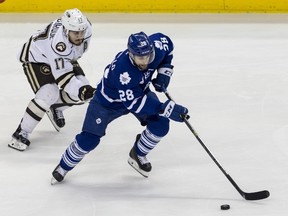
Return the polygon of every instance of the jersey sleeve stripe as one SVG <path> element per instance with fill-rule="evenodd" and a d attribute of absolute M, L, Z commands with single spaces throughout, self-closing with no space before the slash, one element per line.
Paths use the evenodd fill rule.
<path fill-rule="evenodd" d="M 142 98 L 141 102 L 136 111 L 135 112 L 135 113 L 139 113 L 141 111 L 145 104 L 147 99 L 147 95 L 144 95 Z"/>
<path fill-rule="evenodd" d="M 67 73 L 59 77 L 56 81 L 58 85 L 62 88 L 66 88 L 65 87 L 69 82 L 74 75 L 74 73 L 72 72 L 68 72 L 70 73 Z"/>
<path fill-rule="evenodd" d="M 102 78 L 101 85 L 101 93 L 104 98 L 111 103 L 116 102 L 121 102 L 121 100 L 119 99 L 114 99 L 110 98 L 107 94 L 105 94 L 103 82 L 104 82 Z"/>

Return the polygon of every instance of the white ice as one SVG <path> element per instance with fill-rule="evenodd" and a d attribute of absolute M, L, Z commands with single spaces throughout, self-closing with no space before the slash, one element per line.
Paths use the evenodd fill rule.
<path fill-rule="evenodd" d="M 16 59 L 17 52 L 30 35 L 61 14 L 0 14 L 0 52 L 1 66 L 0 117 L 1 121 L 0 134 L 0 216 L 80 216 L 110 216 L 114 215 L 145 216 L 189 216 L 193 215 L 210 216 L 224 215 L 239 216 L 283 216 L 288 214 L 287 198 L 288 190 L 288 22 L 286 14 L 157 14 L 87 14 L 93 24 L 93 37 L 91 47 L 87 54 L 79 61 L 93 85 L 98 82 L 106 65 L 111 62 L 116 53 L 126 47 L 127 37 L 132 33 L 143 31 L 149 34 L 159 31 L 168 34 L 175 43 L 174 62 L 175 70 L 169 91 L 175 101 L 188 107 L 191 117 L 189 121 L 205 144 L 244 192 L 252 192 L 266 189 L 272 194 L 268 199 L 257 201 L 247 201 L 243 199 L 204 150 L 184 123 L 171 122 L 170 132 L 148 156 L 153 165 L 153 169 L 148 179 L 143 178 L 128 165 L 127 158 L 136 134 L 144 130 L 131 115 L 120 118 L 110 125 L 105 136 L 98 147 L 84 158 L 82 162 L 67 175 L 64 183 L 50 186 L 51 173 L 58 163 L 63 152 L 81 128 L 87 105 L 73 107 L 65 112 L 67 125 L 60 132 L 56 132 L 46 116 L 42 120 L 30 137 L 31 145 L 25 152 L 19 152 L 7 147 L 13 133 L 17 127 L 28 103 L 34 97 L 20 64 Z M 230 204 L 231 209 L 227 211 L 220 211 L 221 204 Z M 162 101 L 167 100 L 163 94 L 159 94 Z"/>

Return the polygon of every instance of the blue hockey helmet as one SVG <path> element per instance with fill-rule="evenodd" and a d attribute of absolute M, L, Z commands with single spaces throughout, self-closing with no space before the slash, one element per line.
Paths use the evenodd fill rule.
<path fill-rule="evenodd" d="M 132 34 L 129 36 L 127 45 L 130 57 L 135 61 L 135 57 L 149 57 L 148 60 L 147 64 L 151 63 L 154 59 L 155 55 L 155 52 L 153 44 L 147 35 L 143 32 L 139 32 L 139 33 Z M 138 63 L 136 62 L 135 62 L 136 64 Z"/>

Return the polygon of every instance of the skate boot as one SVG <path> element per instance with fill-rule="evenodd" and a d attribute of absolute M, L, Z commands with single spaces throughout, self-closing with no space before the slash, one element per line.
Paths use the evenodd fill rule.
<path fill-rule="evenodd" d="M 63 169 L 60 165 L 60 164 L 56 166 L 56 167 L 52 173 L 51 185 L 53 185 L 59 182 L 62 182 L 63 181 L 65 176 L 68 172 L 67 170 Z"/>
<path fill-rule="evenodd" d="M 30 144 L 30 140 L 29 142 L 28 136 L 29 134 L 25 131 L 22 130 L 20 125 L 19 125 L 16 131 L 13 133 L 11 142 L 9 144 L 8 142 L 8 147 L 10 147 L 17 150 L 22 151 L 26 150 L 26 149 Z"/>
<path fill-rule="evenodd" d="M 136 145 L 141 136 L 141 134 L 139 134 L 136 136 L 136 140 L 129 154 L 128 163 L 137 171 L 142 175 L 147 178 L 149 176 L 149 172 L 150 172 L 152 168 L 151 163 L 147 160 L 146 156 L 141 156 L 137 155 L 135 148 Z"/>
<path fill-rule="evenodd" d="M 65 126 L 65 119 L 62 111 L 51 107 L 50 109 L 46 111 L 47 114 L 50 120 L 55 128 L 58 132 L 61 130 L 59 129 Z"/>

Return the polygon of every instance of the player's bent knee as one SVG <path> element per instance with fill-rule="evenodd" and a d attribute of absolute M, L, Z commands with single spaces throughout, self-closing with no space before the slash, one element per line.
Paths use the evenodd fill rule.
<path fill-rule="evenodd" d="M 152 121 L 148 123 L 147 127 L 151 133 L 152 133 L 157 136 L 162 137 L 164 137 L 169 131 L 169 119 L 161 117 L 156 120 L 158 121 Z"/>
<path fill-rule="evenodd" d="M 91 133 L 83 131 L 75 137 L 79 146 L 84 150 L 89 152 L 90 151 L 94 149 L 98 145 L 100 141 L 100 137 Z"/>
<path fill-rule="evenodd" d="M 49 109 L 50 105 L 46 103 L 47 102 L 43 100 L 38 98 L 34 98 L 34 104 L 37 104 L 36 106 L 34 105 L 32 106 L 35 107 L 35 108 L 33 109 L 31 109 L 31 102 L 28 107 L 36 113 L 39 113 L 37 112 L 34 111 L 34 109 L 37 108 L 38 108 L 39 111 L 40 112 L 39 106 L 40 107 L 42 108 L 41 110 L 41 112 L 44 112 L 43 113 L 42 117 L 43 116 L 45 112 L 44 111 L 45 110 L 47 110 Z M 43 111 L 42 109 L 43 109 L 44 109 Z"/>
<path fill-rule="evenodd" d="M 58 100 L 59 96 L 59 89 L 57 85 L 55 84 L 46 84 L 39 89 L 35 95 L 35 98 L 43 101 L 47 104 L 48 108 Z"/>

